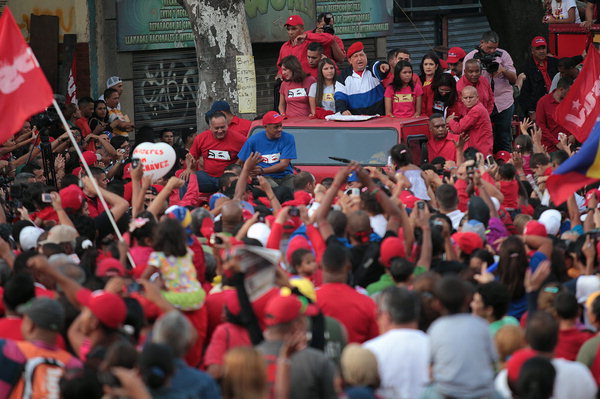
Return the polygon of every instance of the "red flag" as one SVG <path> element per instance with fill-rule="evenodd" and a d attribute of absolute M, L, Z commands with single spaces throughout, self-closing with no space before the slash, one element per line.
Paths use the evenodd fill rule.
<path fill-rule="evenodd" d="M 600 112 L 600 104 L 597 103 L 600 99 L 600 54 L 592 45 L 588 48 L 588 52 L 582 69 L 574 83 L 565 97 L 556 108 L 555 113 L 555 118 L 559 124 L 574 135 L 579 142 L 584 142 L 590 133 Z"/>
<path fill-rule="evenodd" d="M 76 75 L 76 54 L 74 51 L 73 55 L 72 64 L 70 69 L 69 74 L 67 85 L 67 92 L 66 99 L 65 103 L 67 104 L 72 103 L 77 104 L 77 98 Z"/>
<path fill-rule="evenodd" d="M 22 128 L 23 123 L 31 116 L 46 109 L 51 103 L 53 99 L 53 92 L 31 49 L 25 41 L 7 5 L 0 19 L 0 144 L 5 142 Z"/>

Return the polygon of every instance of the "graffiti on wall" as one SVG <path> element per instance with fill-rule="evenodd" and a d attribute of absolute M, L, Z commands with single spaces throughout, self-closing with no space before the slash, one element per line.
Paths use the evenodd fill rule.
<path fill-rule="evenodd" d="M 180 60 L 160 61 L 146 64 L 136 68 L 134 82 L 136 120 L 140 118 L 147 121 L 154 121 L 162 119 L 176 119 L 185 120 L 190 118 L 195 121 L 196 113 L 196 104 L 198 88 L 198 68 L 195 60 Z M 152 125 L 156 123 L 148 123 Z"/>
<path fill-rule="evenodd" d="M 24 13 L 20 14 L 20 18 L 18 17 L 17 23 L 26 41 L 29 41 L 30 31 L 30 15 L 49 15 L 58 17 L 59 29 L 59 40 L 62 40 L 64 34 L 74 33 L 75 27 L 75 7 L 71 6 L 65 12 L 65 8 L 57 8 L 53 9 L 34 7 L 30 13 Z"/>

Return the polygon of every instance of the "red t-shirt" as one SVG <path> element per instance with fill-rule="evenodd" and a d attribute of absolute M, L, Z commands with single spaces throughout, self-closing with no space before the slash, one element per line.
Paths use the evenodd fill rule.
<path fill-rule="evenodd" d="M 231 132 L 229 130 L 223 140 L 217 140 L 209 129 L 195 137 L 194 141 L 190 149 L 190 153 L 197 159 L 202 157 L 204 162 L 204 171 L 209 175 L 215 177 L 219 177 L 224 173 L 224 169 L 229 165 L 237 161 L 239 152 L 248 137 L 235 131 Z"/>
<path fill-rule="evenodd" d="M 304 32 L 306 35 L 306 39 L 294 46 L 290 40 L 287 41 L 281 46 L 278 58 L 276 64 L 279 73 L 281 73 L 281 68 L 279 65 L 284 58 L 290 55 L 295 56 L 300 62 L 304 71 L 309 74 L 309 66 L 307 56 L 307 48 L 311 42 L 317 42 L 323 45 L 325 54 L 331 54 L 331 43 L 334 39 L 334 36 L 326 33 L 320 33 Z"/>
<path fill-rule="evenodd" d="M 379 332 L 378 326 L 376 320 L 377 311 L 375 302 L 369 297 L 359 293 L 346 284 L 338 283 L 325 283 L 316 291 L 317 299 L 316 303 L 325 315 L 336 319 L 344 325 L 348 333 L 348 342 L 362 343 L 377 336 Z"/>
<path fill-rule="evenodd" d="M 222 366 L 225 353 L 232 348 L 244 346 L 252 346 L 250 337 L 246 328 L 229 322 L 226 322 L 219 325 L 214 332 L 204 355 L 204 363 L 207 367 L 214 364 Z"/>
<path fill-rule="evenodd" d="M 280 88 L 280 95 L 284 97 L 286 102 L 285 113 L 288 116 L 300 116 L 307 117 L 310 113 L 310 108 L 308 95 L 312 84 L 317 82 L 312 76 L 308 76 L 300 83 L 289 81 L 283 81 Z"/>
<path fill-rule="evenodd" d="M 575 361 L 580 348 L 588 339 L 594 336 L 594 334 L 590 332 L 580 330 L 576 328 L 570 328 L 572 329 L 559 330 L 558 342 L 554 352 L 556 358 L 563 358 L 571 361 Z"/>
<path fill-rule="evenodd" d="M 0 339 L 8 339 L 16 341 L 23 341 L 24 339 L 21 330 L 22 318 L 12 316 L 8 316 L 0 319 Z M 63 338 L 60 334 L 57 335 L 56 344 L 60 349 L 66 350 L 66 346 Z"/>
<path fill-rule="evenodd" d="M 514 209 L 518 208 L 518 203 L 519 183 L 515 180 L 510 181 L 500 181 L 500 190 L 504 197 L 502 204 L 504 208 Z"/>
<path fill-rule="evenodd" d="M 88 122 L 88 119 L 84 117 L 80 117 L 82 118 L 77 119 L 75 124 L 81 131 L 82 136 L 85 137 L 90 134 L 92 132 Z"/>
<path fill-rule="evenodd" d="M 224 291 L 212 293 L 207 296 L 205 302 L 205 306 L 207 310 L 207 339 L 210 340 L 213 333 L 220 324 L 224 322 L 223 312 L 225 304 L 226 296 L 224 295 L 225 289 Z"/>
<path fill-rule="evenodd" d="M 479 101 L 487 110 L 490 115 L 493 111 L 494 105 L 494 96 L 489 81 L 481 75 L 476 85 L 472 83 L 463 75 L 456 84 L 456 87 L 459 98 L 460 98 L 463 89 L 468 86 L 472 86 L 476 88 L 479 97 Z M 462 113 L 466 111 L 466 110 L 463 104 L 459 101 L 460 105 L 463 109 Z"/>
<path fill-rule="evenodd" d="M 542 96 L 536 105 L 536 122 L 542 131 L 542 145 L 545 146 L 548 152 L 553 152 L 558 150 L 556 146 L 558 143 L 558 133 L 562 132 L 566 134 L 570 134 L 565 128 L 558 124 L 554 116 L 554 112 L 559 104 L 554 98 L 553 93 Z"/>
<path fill-rule="evenodd" d="M 412 117 L 415 113 L 416 107 L 416 102 L 417 98 L 423 95 L 423 90 L 421 86 L 415 84 L 414 89 L 411 89 L 410 86 L 406 86 L 399 90 L 395 90 L 391 85 L 386 88 L 384 96 L 392 99 L 392 113 L 395 117 L 406 118 Z"/>
<path fill-rule="evenodd" d="M 252 122 L 246 119 L 240 118 L 234 115 L 231 121 L 228 126 L 228 132 L 232 132 L 240 134 L 242 136 L 247 137 L 249 133 L 251 126 Z"/>
<path fill-rule="evenodd" d="M 441 140 L 437 140 L 430 136 L 427 142 L 428 158 L 430 162 L 435 158 L 441 156 L 447 161 L 456 161 L 456 148 L 455 143 L 458 141 L 459 137 L 453 134 L 449 133 L 445 138 Z"/>
<path fill-rule="evenodd" d="M 204 306 L 197 310 L 182 312 L 195 329 L 197 334 L 196 340 L 192 347 L 188 351 L 185 357 L 186 362 L 192 367 L 199 367 L 201 363 L 204 344 L 206 338 L 207 316 L 206 308 Z"/>

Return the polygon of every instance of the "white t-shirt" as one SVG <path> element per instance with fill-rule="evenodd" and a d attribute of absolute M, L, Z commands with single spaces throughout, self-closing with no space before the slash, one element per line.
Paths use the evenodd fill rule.
<path fill-rule="evenodd" d="M 385 399 L 408 398 L 419 398 L 424 388 L 429 382 L 429 370 L 430 348 L 429 337 L 424 332 L 414 329 L 394 329 L 366 342 L 362 345 L 376 355 L 381 381 L 381 385 L 376 393 Z"/>
<path fill-rule="evenodd" d="M 581 23 L 581 21 L 575 0 L 563 0 L 561 1 L 553 0 L 551 5 L 552 9 L 552 16 L 555 18 L 560 20 L 568 18 L 568 13 L 571 8 L 575 8 L 575 23 Z"/>
<path fill-rule="evenodd" d="M 551 360 L 556 372 L 556 376 L 554 386 L 552 399 L 570 399 L 574 398 L 583 399 L 592 399 L 596 397 L 597 386 L 589 369 L 581 363 L 559 358 L 556 358 Z M 508 385 L 506 368 L 499 372 L 495 380 L 495 389 L 504 399 L 512 399 L 512 395 Z"/>
<path fill-rule="evenodd" d="M 323 98 L 321 104 L 317 104 L 317 107 L 321 107 L 329 111 L 335 112 L 335 102 L 334 97 L 335 89 L 334 85 L 324 86 L 323 94 Z M 309 90 L 309 97 L 316 97 L 317 83 L 313 83 Z"/>

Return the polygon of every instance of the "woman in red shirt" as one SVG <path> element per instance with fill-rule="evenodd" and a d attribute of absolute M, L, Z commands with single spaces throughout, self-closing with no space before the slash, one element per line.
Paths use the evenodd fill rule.
<path fill-rule="evenodd" d="M 309 93 L 311 85 L 317 81 L 314 78 L 304 72 L 299 60 L 294 56 L 287 56 L 281 61 L 280 65 L 282 72 L 283 81 L 280 88 L 280 98 L 278 110 L 280 114 L 288 116 L 301 116 L 308 117 L 311 113 L 309 99 Z"/>

